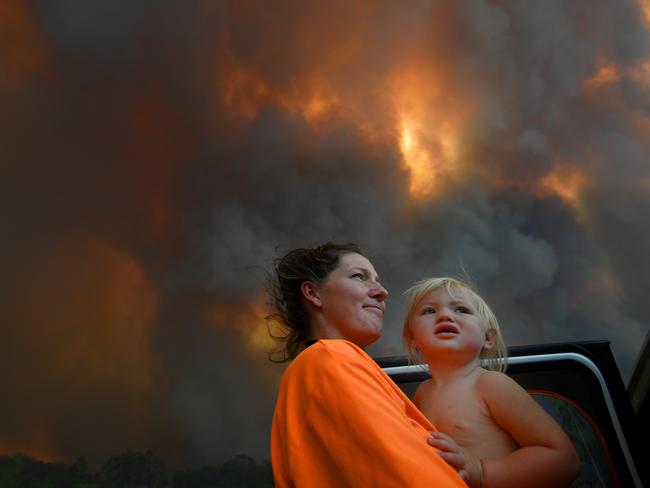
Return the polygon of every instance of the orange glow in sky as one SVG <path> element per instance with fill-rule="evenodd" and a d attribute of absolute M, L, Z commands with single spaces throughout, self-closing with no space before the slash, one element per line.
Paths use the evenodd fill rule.
<path fill-rule="evenodd" d="M 637 2 L 643 14 L 646 25 L 650 26 L 650 0 L 637 0 Z"/>
<path fill-rule="evenodd" d="M 620 80 L 621 76 L 617 67 L 613 62 L 605 60 L 600 63 L 600 64 L 596 73 L 585 81 L 585 85 L 589 87 L 596 87 L 609 84 L 614 83 Z"/>
<path fill-rule="evenodd" d="M 419 133 L 415 127 L 407 122 L 403 120 L 400 135 L 400 146 L 404 161 L 410 173 L 410 180 L 409 193 L 413 198 L 418 199 L 430 197 L 434 194 L 438 173 L 439 171 L 436 163 L 428 150 L 421 141 Z"/>
<path fill-rule="evenodd" d="M 265 318 L 268 313 L 267 309 L 262 305 L 265 299 L 261 296 L 258 300 L 254 300 L 249 304 L 250 322 L 247 327 L 241 327 L 245 332 L 247 344 L 254 349 L 267 353 L 276 345 L 269 333 L 269 327 L 273 328 L 277 324 L 271 324 L 267 327 Z"/>
<path fill-rule="evenodd" d="M 39 31 L 38 25 L 29 8 L 21 0 L 3 0 L 0 4 L 0 59 L 2 63 L 2 70 L 0 70 L 0 88 L 4 85 L 17 85 L 25 81 L 27 77 L 36 73 L 43 68 L 45 61 L 45 48 Z"/>
<path fill-rule="evenodd" d="M 451 91 L 445 88 L 447 82 L 435 72 L 422 70 L 418 67 L 405 66 L 392 81 L 392 90 L 394 94 L 392 102 L 396 113 L 399 146 L 404 164 L 409 173 L 409 196 L 416 201 L 428 200 L 439 194 L 441 189 L 441 180 L 455 171 L 458 157 L 458 142 L 462 129 L 463 116 L 465 112 L 459 97 L 445 96 Z"/>
<path fill-rule="evenodd" d="M 573 168 L 569 168 L 558 165 L 549 171 L 541 180 L 542 191 L 555 195 L 573 207 L 577 207 L 579 200 L 580 194 L 582 190 L 587 182 L 587 177 L 585 173 L 580 170 Z"/>

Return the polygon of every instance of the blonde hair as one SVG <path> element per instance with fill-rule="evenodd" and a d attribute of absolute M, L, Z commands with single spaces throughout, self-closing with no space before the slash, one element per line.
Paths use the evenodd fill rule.
<path fill-rule="evenodd" d="M 412 343 L 413 337 L 409 325 L 416 311 L 416 307 L 423 298 L 430 293 L 443 287 L 453 296 L 453 289 L 466 291 L 485 332 L 494 331 L 495 339 L 495 346 L 490 349 L 483 349 L 480 354 L 480 358 L 484 361 L 486 369 L 496 371 L 505 372 L 507 365 L 507 358 L 508 352 L 499 327 L 496 317 L 486 302 L 480 296 L 471 285 L 462 281 L 448 277 L 438 277 L 425 279 L 417 282 L 404 293 L 408 298 L 407 312 L 404 321 L 402 336 L 410 362 L 423 363 L 423 357 Z"/>

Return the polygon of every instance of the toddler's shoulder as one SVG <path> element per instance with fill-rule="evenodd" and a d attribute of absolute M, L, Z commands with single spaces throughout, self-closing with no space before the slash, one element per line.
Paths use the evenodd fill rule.
<path fill-rule="evenodd" d="M 481 391 L 481 392 L 489 395 L 498 394 L 509 391 L 524 391 L 522 387 L 514 380 L 506 374 L 498 371 L 492 371 L 484 370 L 477 381 L 477 386 Z"/>
<path fill-rule="evenodd" d="M 413 396 L 412 401 L 419 409 L 422 403 L 422 399 L 427 397 L 430 393 L 432 384 L 432 379 L 428 379 L 421 382 L 418 386 Z"/>

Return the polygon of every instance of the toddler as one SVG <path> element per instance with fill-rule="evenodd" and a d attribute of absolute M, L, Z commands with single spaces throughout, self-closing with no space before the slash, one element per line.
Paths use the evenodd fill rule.
<path fill-rule="evenodd" d="M 579 462 L 573 445 L 563 430 L 524 389 L 504 373 L 507 363 L 507 351 L 495 316 L 487 304 L 467 283 L 451 278 L 430 278 L 417 283 L 406 292 L 409 302 L 403 328 L 403 338 L 411 359 L 422 358 L 428 363 L 431 379 L 424 381 L 417 389 L 413 401 L 440 431 L 432 433 L 431 444 L 440 450 L 440 456 L 456 469 L 470 487 L 537 487 L 568 486 L 578 474 Z"/>

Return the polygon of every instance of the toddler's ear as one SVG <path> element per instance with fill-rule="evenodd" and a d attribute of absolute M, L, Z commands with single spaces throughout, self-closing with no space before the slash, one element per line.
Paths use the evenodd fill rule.
<path fill-rule="evenodd" d="M 486 333 L 485 341 L 483 346 L 483 350 L 491 350 L 497 342 L 497 338 L 496 331 L 492 330 L 488 330 Z"/>

